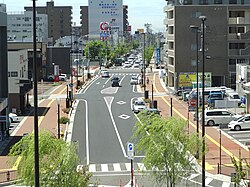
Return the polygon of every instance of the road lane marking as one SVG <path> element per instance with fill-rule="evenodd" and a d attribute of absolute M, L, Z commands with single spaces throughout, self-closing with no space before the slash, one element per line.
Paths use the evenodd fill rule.
<path fill-rule="evenodd" d="M 131 171 L 131 163 L 125 163 L 125 168 L 126 166 L 127 171 Z"/>
<path fill-rule="evenodd" d="M 223 146 L 221 144 L 221 149 L 228 155 L 231 157 L 233 157 L 237 160 L 235 161 L 239 161 L 239 159 L 233 154 Z M 220 147 L 220 144 L 210 136 L 206 133 L 205 132 L 205 137 L 213 143 L 218 147 Z M 186 121 L 188 120 L 187 118 L 182 115 L 178 110 L 173 107 L 173 109 L 175 112 L 176 113 L 183 119 Z M 162 95 L 161 98 L 169 107 L 170 105 L 170 104 Z M 193 122 L 189 121 L 189 124 L 195 129 L 196 129 L 196 125 Z M 155 87 L 156 92 L 159 92 L 156 86 Z M 199 129 L 200 134 L 202 132 L 200 128 Z M 154 75 L 154 80 L 155 78 L 155 73 Z"/>
<path fill-rule="evenodd" d="M 250 133 L 250 131 L 229 131 L 226 133 L 231 134 L 241 134 L 242 132 L 242 134 L 246 133 Z"/>
<path fill-rule="evenodd" d="M 89 172 L 96 172 L 95 164 L 90 164 L 89 167 Z"/>
<path fill-rule="evenodd" d="M 124 147 L 120 136 L 115 122 L 114 118 L 112 114 L 111 107 L 111 105 L 113 101 L 114 97 L 104 97 L 104 99 L 106 103 L 111 119 L 113 126 L 117 136 L 119 142 L 122 150 L 122 152 L 124 156 L 125 157 L 127 158 L 126 152 Z M 109 103 L 108 101 L 107 98 L 108 99 L 110 99 Z"/>
<path fill-rule="evenodd" d="M 85 104 L 86 112 L 85 117 L 85 121 L 86 135 L 86 154 L 87 164 L 88 166 L 90 162 L 90 158 L 89 154 L 90 156 L 89 149 L 89 131 L 88 116 L 88 104 L 86 100 L 84 100 Z"/>
<path fill-rule="evenodd" d="M 108 166 L 108 164 L 101 164 L 101 170 L 104 172 L 108 172 L 109 171 Z"/>
<path fill-rule="evenodd" d="M 248 138 L 246 139 L 239 139 L 239 141 L 248 142 L 250 142 L 250 139 Z"/>
<path fill-rule="evenodd" d="M 113 164 L 114 170 L 115 171 L 119 171 L 117 172 L 121 171 L 121 168 L 119 163 L 115 163 Z"/>
<path fill-rule="evenodd" d="M 205 185 L 208 185 L 211 181 L 212 183 L 213 178 L 211 178 L 207 177 L 205 180 Z"/>

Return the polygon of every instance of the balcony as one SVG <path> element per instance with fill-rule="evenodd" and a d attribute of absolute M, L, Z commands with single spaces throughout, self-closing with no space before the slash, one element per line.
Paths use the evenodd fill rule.
<path fill-rule="evenodd" d="M 229 24 L 250 24 L 250 20 L 245 18 L 246 17 L 235 17 L 233 18 L 229 18 Z"/>

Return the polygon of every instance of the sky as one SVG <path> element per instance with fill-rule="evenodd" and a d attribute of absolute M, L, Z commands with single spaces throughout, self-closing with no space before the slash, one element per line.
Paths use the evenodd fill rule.
<path fill-rule="evenodd" d="M 132 25 L 132 32 L 138 29 L 145 28 L 144 24 L 148 23 L 152 25 L 151 28 L 154 33 L 166 30 L 163 24 L 163 19 L 165 18 L 165 14 L 163 13 L 163 9 L 166 4 L 166 0 L 123 0 L 123 4 L 128 6 L 128 20 L 130 25 Z M 54 6 L 73 6 L 73 22 L 76 22 L 76 25 L 80 25 L 80 6 L 88 6 L 88 0 L 54 0 Z M 5 3 L 7 7 L 7 12 L 20 12 L 24 11 L 24 6 L 32 6 L 32 0 L 0 0 L 0 3 Z M 36 6 L 46 6 L 46 2 L 51 0 L 36 0 Z"/>

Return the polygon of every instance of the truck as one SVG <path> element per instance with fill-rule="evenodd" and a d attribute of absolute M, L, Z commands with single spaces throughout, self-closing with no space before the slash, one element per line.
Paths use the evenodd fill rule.
<path fill-rule="evenodd" d="M 215 101 L 218 100 L 224 100 L 224 93 L 221 91 L 212 91 L 208 96 L 208 100 L 207 100 L 209 108 L 210 107 L 214 107 L 215 105 Z"/>

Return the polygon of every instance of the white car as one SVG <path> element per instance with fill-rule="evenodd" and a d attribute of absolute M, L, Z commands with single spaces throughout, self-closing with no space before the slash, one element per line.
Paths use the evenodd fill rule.
<path fill-rule="evenodd" d="M 102 70 L 101 72 L 101 76 L 102 78 L 106 78 L 107 77 L 108 78 L 110 76 L 108 71 L 106 70 Z"/>
<path fill-rule="evenodd" d="M 247 115 L 243 116 L 242 116 L 232 121 L 228 124 L 228 128 L 231 130 L 235 130 L 238 131 L 244 129 L 250 129 L 250 114 Z"/>
<path fill-rule="evenodd" d="M 137 76 L 132 76 L 130 80 L 130 84 L 132 85 L 136 85 L 140 82 L 139 81 Z"/>
<path fill-rule="evenodd" d="M 9 120 L 11 123 L 15 122 L 19 122 L 20 120 L 20 119 L 17 115 L 13 113 L 9 113 Z"/>
<path fill-rule="evenodd" d="M 138 100 L 134 101 L 132 108 L 132 109 L 134 113 L 138 113 L 143 110 L 147 108 L 145 102 L 142 100 Z"/>
<path fill-rule="evenodd" d="M 225 109 L 213 109 L 211 110 L 205 110 L 205 125 L 214 126 L 214 125 L 227 124 L 233 120 L 238 118 L 242 116 L 243 115 L 236 114 L 229 111 Z M 201 112 L 200 115 L 199 119 L 201 122 L 202 117 Z"/>
<path fill-rule="evenodd" d="M 59 80 L 62 81 L 66 81 L 67 79 L 67 75 L 66 74 L 63 74 L 59 75 Z M 50 75 L 46 78 L 50 81 L 54 81 L 54 75 Z"/>

